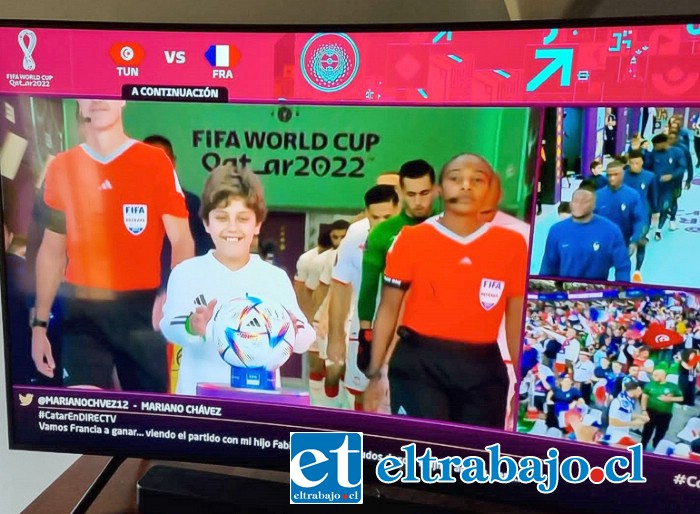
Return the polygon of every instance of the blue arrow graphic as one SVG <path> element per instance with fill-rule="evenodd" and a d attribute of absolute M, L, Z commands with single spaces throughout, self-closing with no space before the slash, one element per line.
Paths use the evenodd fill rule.
<path fill-rule="evenodd" d="M 435 35 L 432 41 L 433 44 L 439 42 L 442 38 L 446 36 L 446 40 L 448 41 L 452 41 L 452 31 L 441 31 Z"/>
<path fill-rule="evenodd" d="M 544 48 L 536 50 L 535 59 L 551 59 L 551 62 L 534 77 L 529 81 L 526 87 L 526 92 L 531 92 L 536 90 L 561 68 L 561 73 L 560 86 L 567 87 L 571 85 L 571 78 L 573 58 L 573 48 Z"/>

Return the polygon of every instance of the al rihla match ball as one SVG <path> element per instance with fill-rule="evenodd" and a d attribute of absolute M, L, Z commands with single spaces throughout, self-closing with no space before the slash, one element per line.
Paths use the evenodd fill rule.
<path fill-rule="evenodd" d="M 280 303 L 251 296 L 236 298 L 223 303 L 215 313 L 213 321 L 213 332 L 216 346 L 223 360 L 232 366 L 250 368 L 264 368 L 268 370 L 275 370 L 282 366 L 291 356 L 294 347 L 295 331 L 292 318 L 288 312 Z"/>

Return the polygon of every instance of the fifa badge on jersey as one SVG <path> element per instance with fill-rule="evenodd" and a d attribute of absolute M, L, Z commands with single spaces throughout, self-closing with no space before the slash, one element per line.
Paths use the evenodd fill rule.
<path fill-rule="evenodd" d="M 594 242 L 593 247 L 594 251 L 598 251 L 600 247 L 600 246 L 599 242 L 595 241 L 597 242 Z"/>
<path fill-rule="evenodd" d="M 624 212 L 626 209 L 626 204 L 621 204 L 621 210 Z"/>
<path fill-rule="evenodd" d="M 646 189 L 646 184 L 642 183 L 641 185 L 641 189 L 643 190 Z"/>
<path fill-rule="evenodd" d="M 503 293 L 505 285 L 504 281 L 495 280 L 487 278 L 482 278 L 481 285 L 479 293 L 480 303 L 485 310 L 491 310 L 499 301 Z"/>
<path fill-rule="evenodd" d="M 128 231 L 134 235 L 139 235 L 144 231 L 147 225 L 147 205 L 141 204 L 123 204 L 123 221 Z"/>

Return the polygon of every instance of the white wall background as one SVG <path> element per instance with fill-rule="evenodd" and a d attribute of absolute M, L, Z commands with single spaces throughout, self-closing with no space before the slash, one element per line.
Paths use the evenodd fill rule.
<path fill-rule="evenodd" d="M 8 424 L 6 404 L 6 393 L 4 351 L 0 351 L 0 513 L 5 514 L 16 514 L 22 511 L 30 503 L 78 458 L 78 455 L 16 451 L 8 451 Z"/>

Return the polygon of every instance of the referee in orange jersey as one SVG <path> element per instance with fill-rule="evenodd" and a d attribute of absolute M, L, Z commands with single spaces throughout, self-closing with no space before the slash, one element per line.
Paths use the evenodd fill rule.
<path fill-rule="evenodd" d="M 388 253 L 382 292 L 374 327 L 371 362 L 367 372 L 370 382 L 366 394 L 368 411 L 379 401 L 381 369 L 397 323 L 401 305 L 405 298 L 405 310 L 398 329 L 400 340 L 389 363 L 389 377 L 392 413 L 424 418 L 452 421 L 486 427 L 503 428 L 508 396 L 509 378 L 497 342 L 500 323 L 505 315 L 507 343 L 515 369 L 519 368 L 519 344 L 526 279 L 527 245 L 521 234 L 490 224 L 500 198 L 500 180 L 484 157 L 473 154 L 461 154 L 451 160 L 442 168 L 439 179 L 440 191 L 445 204 L 444 213 L 415 226 L 403 228 Z"/>
<path fill-rule="evenodd" d="M 85 143 L 58 154 L 47 166 L 43 199 L 47 209 L 47 221 L 36 259 L 36 301 L 32 329 L 32 357 L 38 372 L 48 377 L 60 374 L 64 386 L 91 386 L 107 389 L 115 388 L 114 369 L 122 389 L 131 391 L 168 392 L 167 344 L 163 336 L 153 328 L 152 311 L 161 280 L 160 259 L 164 236 L 170 241 L 172 266 L 194 255 L 194 244 L 189 228 L 186 202 L 172 163 L 163 151 L 132 139 L 124 132 L 122 112 L 126 102 L 110 100 L 81 100 L 77 102 L 83 121 Z M 64 291 L 61 351 L 61 369 L 57 370 L 48 334 L 49 316 L 60 285 Z"/>

